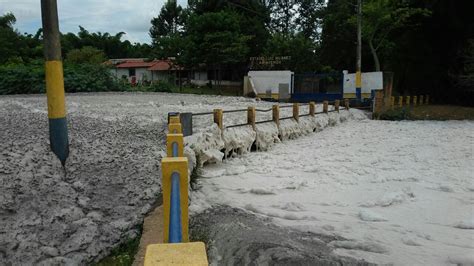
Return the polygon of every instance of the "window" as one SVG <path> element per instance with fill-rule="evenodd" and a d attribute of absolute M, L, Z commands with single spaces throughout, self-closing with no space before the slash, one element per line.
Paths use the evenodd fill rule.
<path fill-rule="evenodd" d="M 136 71 L 135 68 L 130 68 L 128 69 L 129 73 L 129 77 L 134 76 L 136 75 Z"/>

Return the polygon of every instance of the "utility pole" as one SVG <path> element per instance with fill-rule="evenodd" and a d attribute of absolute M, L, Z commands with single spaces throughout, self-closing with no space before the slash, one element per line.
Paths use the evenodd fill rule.
<path fill-rule="evenodd" d="M 362 43 L 361 36 L 361 31 L 362 9 L 362 0 L 358 0 L 357 11 L 357 55 L 356 76 L 356 97 L 359 102 L 362 100 L 361 89 L 362 78 L 361 75 L 361 47 Z"/>
<path fill-rule="evenodd" d="M 63 74 L 63 68 L 61 54 L 61 49 L 57 7 L 57 0 L 41 0 L 42 23 L 43 31 L 44 52 L 45 60 L 45 73 L 46 87 L 48 111 L 49 125 L 50 143 L 51 149 L 61 162 L 64 168 L 69 153 L 69 148 L 65 101 L 64 81 Z"/>

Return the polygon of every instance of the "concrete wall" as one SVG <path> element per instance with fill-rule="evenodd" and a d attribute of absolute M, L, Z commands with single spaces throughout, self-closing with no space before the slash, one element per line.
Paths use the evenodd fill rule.
<path fill-rule="evenodd" d="M 135 72 L 136 80 L 137 82 L 142 80 L 145 75 L 148 81 L 151 81 L 151 71 L 148 71 L 147 68 L 135 68 Z M 129 75 L 129 69 L 127 68 L 115 68 L 117 69 L 112 69 L 111 72 L 117 79 L 121 79 L 123 77 L 121 76 L 126 76 L 129 82 L 131 82 L 131 78 Z"/>
<path fill-rule="evenodd" d="M 202 80 L 192 79 L 190 82 L 193 84 L 200 86 L 204 86 L 208 84 L 210 83 L 208 82 L 212 82 L 212 85 L 215 85 L 216 81 L 214 80 Z M 221 80 L 219 85 L 224 86 L 241 86 L 243 82 L 235 81 Z"/>
<path fill-rule="evenodd" d="M 206 81 L 208 80 L 207 71 L 194 71 L 193 75 L 193 79 L 191 80 L 202 80 Z"/>
<path fill-rule="evenodd" d="M 383 90 L 383 72 L 366 72 L 362 74 L 362 97 L 369 98 L 372 90 Z M 355 73 L 350 73 L 350 74 L 346 71 L 344 71 L 344 81 L 343 85 L 344 91 L 344 98 L 355 98 Z"/>
<path fill-rule="evenodd" d="M 254 89 L 259 97 L 264 97 L 267 95 L 267 91 L 271 91 L 272 98 L 278 98 L 279 92 L 279 84 L 284 83 L 289 84 L 288 94 L 290 92 L 292 85 L 292 78 L 293 72 L 289 71 L 249 71 L 248 76 L 251 81 L 251 83 L 254 87 Z"/>
<path fill-rule="evenodd" d="M 149 80 L 158 81 L 169 81 L 169 77 L 172 75 L 169 75 L 167 71 L 153 71 L 153 76 L 151 79 L 151 70 L 150 73 Z"/>

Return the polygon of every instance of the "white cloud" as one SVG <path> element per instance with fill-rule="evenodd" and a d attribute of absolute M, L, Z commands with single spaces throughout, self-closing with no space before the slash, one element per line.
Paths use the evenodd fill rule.
<path fill-rule="evenodd" d="M 91 32 L 99 31 L 114 34 L 121 31 L 126 32 L 124 38 L 134 42 L 150 42 L 148 31 L 151 25 L 150 20 L 159 14 L 160 9 L 166 0 L 103 0 L 99 1 L 95 0 L 58 0 L 58 9 L 60 24 L 60 30 L 63 32 L 72 32 L 77 33 L 79 24 Z M 0 0 L 0 15 L 9 12 L 13 12 L 17 19 L 15 26 L 21 32 L 35 33 L 37 29 L 41 27 L 41 13 L 39 0 Z M 187 0 L 178 0 L 179 5 L 186 5 Z"/>

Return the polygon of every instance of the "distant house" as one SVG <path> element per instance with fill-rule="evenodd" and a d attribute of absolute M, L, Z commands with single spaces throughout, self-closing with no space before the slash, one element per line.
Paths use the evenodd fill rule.
<path fill-rule="evenodd" d="M 144 58 L 126 58 L 122 59 L 111 59 L 103 64 L 114 66 L 111 70 L 112 74 L 118 79 L 124 79 L 133 84 L 139 84 L 151 82 L 167 81 L 176 85 L 185 84 L 193 84 L 199 86 L 206 86 L 210 84 L 214 86 L 217 84 L 217 80 L 215 71 L 206 69 L 204 65 L 197 69 L 186 69 L 178 64 L 174 63 L 172 59 L 160 60 L 148 60 Z M 223 71 L 220 75 L 219 86 L 228 87 L 242 87 L 242 77 L 237 77 L 230 71 Z"/>
<path fill-rule="evenodd" d="M 175 64 L 170 60 L 156 60 L 149 61 L 142 58 L 129 58 L 125 59 L 111 59 L 104 64 L 106 64 L 114 66 L 111 71 L 114 76 L 118 79 L 124 79 L 133 84 L 148 82 L 164 81 L 179 84 L 179 80 L 187 77 L 187 72 L 181 67 Z"/>

